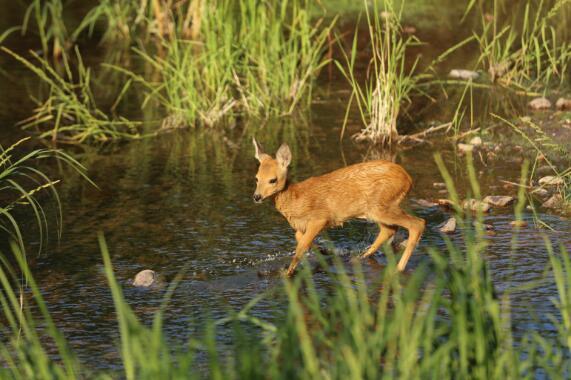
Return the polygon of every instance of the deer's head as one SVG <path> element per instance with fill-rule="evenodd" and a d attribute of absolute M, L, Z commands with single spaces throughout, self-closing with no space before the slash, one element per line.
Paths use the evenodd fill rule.
<path fill-rule="evenodd" d="M 276 153 L 274 158 L 264 152 L 261 146 L 254 137 L 253 142 L 255 149 L 255 156 L 260 164 L 256 176 L 257 185 L 253 198 L 256 203 L 260 203 L 265 199 L 283 190 L 286 185 L 288 168 L 292 157 L 290 149 L 286 143 L 282 144 Z"/>

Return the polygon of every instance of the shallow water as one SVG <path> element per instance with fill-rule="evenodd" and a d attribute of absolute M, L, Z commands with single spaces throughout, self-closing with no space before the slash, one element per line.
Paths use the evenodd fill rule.
<path fill-rule="evenodd" d="M 462 194 L 467 194 L 468 183 L 464 160 L 454 149 L 454 144 L 438 137 L 433 144 L 392 152 L 355 145 L 347 138 L 338 143 L 348 92 L 340 77 L 333 72 L 333 85 L 324 77 L 310 114 L 300 118 L 284 119 L 265 123 L 252 121 L 227 133 L 181 131 L 162 135 L 157 138 L 99 148 L 73 148 L 79 160 L 88 167 L 89 175 L 98 185 L 97 189 L 78 179 L 69 178 L 60 188 L 64 216 L 63 235 L 59 241 L 51 234 L 49 246 L 38 256 L 31 254 L 33 272 L 43 292 L 57 326 L 61 329 L 80 358 L 93 368 L 115 368 L 120 362 L 116 346 L 118 336 L 113 304 L 104 274 L 96 233 L 104 231 L 111 253 L 115 271 L 129 303 L 143 320 L 149 321 L 163 299 L 164 288 L 144 291 L 130 287 L 130 281 L 138 271 L 149 268 L 157 271 L 166 285 L 184 268 L 184 274 L 167 311 L 165 326 L 168 336 L 180 344 L 198 331 L 205 320 L 224 317 L 229 309 L 238 310 L 255 296 L 280 285 L 278 271 L 289 263 L 295 242 L 292 230 L 269 202 L 257 206 L 252 200 L 256 167 L 250 136 L 255 133 L 269 152 L 275 150 L 282 141 L 287 141 L 293 150 L 292 179 L 296 181 L 354 163 L 373 158 L 393 159 L 405 167 L 414 179 L 414 187 L 409 198 L 426 199 L 447 198 L 433 183 L 442 181 L 433 158 L 435 152 L 441 152 Z M 556 293 L 552 280 L 543 278 L 548 259 L 542 236 L 571 250 L 571 221 L 565 217 L 541 212 L 537 215 L 553 227 L 553 231 L 537 228 L 529 211 L 523 216 L 530 224 L 521 230 L 517 252 L 511 254 L 513 209 L 495 209 L 485 217 L 485 222 L 493 225 L 497 235 L 488 237 L 490 244 L 486 255 L 497 291 L 511 291 L 512 315 L 516 334 L 530 329 L 544 332 L 555 330 L 547 314 L 556 312 L 550 298 Z M 14 123 L 29 115 L 32 106 L 27 94 L 37 92 L 37 82 L 25 70 L 2 56 L 2 69 L 13 77 L 0 83 L 0 122 L 4 132 L 0 138 L 0 144 L 7 145 L 24 135 Z M 516 187 L 505 188 L 502 180 L 518 182 L 522 154 L 506 143 L 495 160 L 475 160 L 483 195 L 516 195 Z M 375 225 L 363 222 L 349 222 L 341 229 L 330 230 L 317 241 L 347 263 L 371 243 L 378 231 Z M 444 241 L 437 228 L 450 214 L 437 207 L 426 209 L 416 207 L 408 200 L 405 207 L 427 220 L 427 229 L 406 271 L 411 272 L 423 262 L 429 260 L 426 247 L 444 248 Z M 276 318 L 285 307 L 285 299 L 268 297 L 255 306 L 251 313 L 263 319 Z M 422 119 L 406 123 L 406 128 L 415 129 L 433 120 L 446 121 L 452 111 L 449 106 L 423 108 Z M 365 277 L 372 281 L 379 276 L 386 259 L 381 252 L 374 257 L 377 264 L 364 263 Z M 313 274 L 317 285 L 326 289 L 331 279 L 324 271 Z M 358 130 L 358 118 L 353 114 L 349 133 Z M 28 227 L 32 253 L 35 246 L 32 224 Z M 221 343 L 228 342 L 228 332 L 221 330 L 218 337 Z M 538 286 L 524 291 L 516 289 L 535 281 Z M 315 265 L 317 259 L 310 253 L 307 265 Z M 490 105 L 482 99 L 482 110 Z M 461 241 L 456 233 L 452 239 Z M 401 231 L 397 239 L 405 238 Z"/>

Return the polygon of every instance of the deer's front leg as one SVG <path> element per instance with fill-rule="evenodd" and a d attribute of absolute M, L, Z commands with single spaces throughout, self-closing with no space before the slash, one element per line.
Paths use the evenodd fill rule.
<path fill-rule="evenodd" d="M 303 255 L 311 246 L 315 238 L 326 225 L 326 221 L 313 221 L 308 223 L 305 233 L 302 233 L 296 230 L 296 235 L 297 245 L 295 254 L 289 267 L 287 272 L 287 276 L 290 277 L 294 274 L 296 268 Z"/>

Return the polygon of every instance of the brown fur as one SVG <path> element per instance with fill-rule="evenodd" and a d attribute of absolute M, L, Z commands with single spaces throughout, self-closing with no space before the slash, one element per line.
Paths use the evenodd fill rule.
<path fill-rule="evenodd" d="M 273 198 L 277 209 L 288 221 L 296 233 L 297 246 L 295 255 L 287 273 L 291 276 L 303 254 L 310 248 L 314 239 L 323 228 L 342 225 L 346 220 L 358 218 L 376 222 L 380 228 L 380 233 L 375 241 L 362 257 L 369 257 L 387 240 L 395 234 L 398 225 L 409 230 L 409 240 L 398 266 L 400 272 L 404 269 L 424 229 L 425 220 L 408 215 L 398 206 L 411 189 L 412 179 L 401 166 L 391 162 L 380 160 L 356 164 L 317 177 L 313 177 L 296 184 L 287 184 L 287 168 L 291 160 L 291 153 L 288 146 L 283 144 L 278 151 L 275 159 L 262 152 L 261 146 L 254 140 L 256 151 L 256 158 L 261 162 L 256 177 L 258 182 L 254 198 L 258 202 L 267 198 Z"/>

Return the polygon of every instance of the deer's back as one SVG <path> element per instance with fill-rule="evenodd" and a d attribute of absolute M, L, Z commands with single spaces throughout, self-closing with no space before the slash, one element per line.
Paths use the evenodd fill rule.
<path fill-rule="evenodd" d="M 276 205 L 278 209 L 288 220 L 294 228 L 304 230 L 303 226 L 309 219 L 327 219 L 331 225 L 338 225 L 351 218 L 358 218 L 371 219 L 370 213 L 395 204 L 398 205 L 410 190 L 412 183 L 411 176 L 399 165 L 388 161 L 378 160 L 353 165 L 319 176 L 313 177 L 291 186 L 276 198 Z M 300 225 L 301 229 L 295 226 Z"/>

